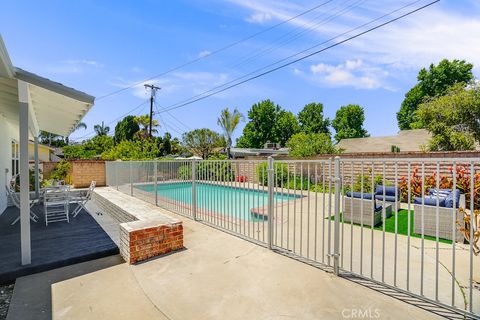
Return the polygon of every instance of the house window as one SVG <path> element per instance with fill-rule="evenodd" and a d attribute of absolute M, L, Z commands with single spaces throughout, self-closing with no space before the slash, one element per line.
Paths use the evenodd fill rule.
<path fill-rule="evenodd" d="M 12 164 L 11 169 L 12 177 L 18 174 L 19 174 L 19 145 L 17 141 L 16 140 L 12 140 L 11 143 L 12 148 L 11 149 L 12 153 L 11 154 L 11 158 Z"/>

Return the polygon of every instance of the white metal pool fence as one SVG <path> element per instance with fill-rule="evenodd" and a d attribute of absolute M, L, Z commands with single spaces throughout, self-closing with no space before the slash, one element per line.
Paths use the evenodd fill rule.
<path fill-rule="evenodd" d="M 331 271 L 340 276 L 353 276 L 371 281 L 441 308 L 442 315 L 459 315 L 473 318 L 480 314 L 480 303 L 478 253 L 480 194 L 480 159 L 433 158 L 429 159 L 344 159 L 338 157 L 325 160 L 209 160 L 137 161 L 106 162 L 107 185 L 118 190 L 195 220 L 223 230 L 274 250 Z"/>

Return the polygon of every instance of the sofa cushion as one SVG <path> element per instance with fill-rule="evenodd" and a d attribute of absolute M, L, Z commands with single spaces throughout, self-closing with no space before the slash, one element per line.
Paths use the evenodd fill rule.
<path fill-rule="evenodd" d="M 450 189 L 441 189 L 431 188 L 429 191 L 429 195 L 432 196 L 436 196 L 438 194 L 440 198 L 445 198 L 453 191 Z"/>
<path fill-rule="evenodd" d="M 456 208 L 459 208 L 460 194 L 462 193 L 458 189 L 454 191 L 449 193 L 449 194 L 445 199 L 445 207 L 449 208 L 453 208 L 454 202 L 454 197 L 455 199 L 455 204 Z"/>
<path fill-rule="evenodd" d="M 436 206 L 437 204 L 437 197 L 429 196 L 425 196 L 424 200 L 424 204 L 428 206 Z M 418 204 L 421 205 L 422 203 L 422 197 L 415 197 L 414 200 L 414 204 Z M 445 207 L 445 198 L 440 197 L 439 200 L 439 206 L 441 207 Z"/>
<path fill-rule="evenodd" d="M 395 193 L 397 196 L 398 201 L 400 198 L 400 191 L 398 187 L 393 186 L 389 186 L 377 185 L 376 188 L 375 195 L 383 196 L 384 192 L 386 197 L 387 196 L 393 197 L 393 199 L 395 199 Z M 391 202 L 394 202 L 395 200 L 391 200 Z M 385 200 L 388 201 L 390 200 Z M 385 188 L 385 192 L 384 190 Z"/>
<path fill-rule="evenodd" d="M 346 194 L 347 197 L 351 197 L 355 198 L 362 199 L 362 193 L 360 192 L 352 192 L 348 191 Z M 363 193 L 363 199 L 367 200 L 371 200 L 373 195 L 370 193 Z"/>
<path fill-rule="evenodd" d="M 394 196 L 388 195 L 385 196 L 385 202 L 396 202 L 396 200 L 399 200 L 393 195 Z M 375 195 L 375 199 L 381 201 L 383 201 L 384 199 L 383 195 Z"/>

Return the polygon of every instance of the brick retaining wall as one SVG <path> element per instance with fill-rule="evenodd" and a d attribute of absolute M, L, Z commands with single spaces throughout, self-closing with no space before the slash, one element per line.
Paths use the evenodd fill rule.
<path fill-rule="evenodd" d="M 173 251 L 183 248 L 183 228 L 182 221 L 161 213 L 159 208 L 143 201 L 126 195 L 111 188 L 99 188 L 94 191 L 92 198 L 100 209 L 111 216 L 119 223 L 120 233 L 120 253 L 126 262 L 132 264 Z"/>

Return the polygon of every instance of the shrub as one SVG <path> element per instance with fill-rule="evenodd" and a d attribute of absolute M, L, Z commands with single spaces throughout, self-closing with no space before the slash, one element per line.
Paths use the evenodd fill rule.
<path fill-rule="evenodd" d="M 235 181 L 235 173 L 233 168 L 231 162 L 227 161 L 206 161 L 198 163 L 196 173 L 197 179 L 216 181 Z"/>
<path fill-rule="evenodd" d="M 435 172 L 429 175 L 425 174 L 424 180 L 422 183 L 422 178 L 417 167 L 414 167 L 410 179 L 404 176 L 401 178 L 399 186 L 400 188 L 402 201 L 408 201 L 408 185 L 410 180 L 410 185 L 411 199 L 422 196 L 422 194 L 428 194 L 431 188 L 436 188 L 437 182 L 437 173 Z M 470 206 L 471 192 L 470 188 L 471 186 L 471 177 L 468 173 L 468 170 L 463 166 L 458 166 L 456 169 L 456 188 L 460 190 L 465 196 L 468 208 Z M 480 173 L 474 173 L 474 209 L 480 208 Z M 442 189 L 453 189 L 453 174 L 454 176 L 453 168 L 450 168 L 450 177 L 445 175 L 439 176 L 439 187 Z"/>
<path fill-rule="evenodd" d="M 34 191 L 35 189 L 35 176 L 34 171 L 33 169 L 29 169 L 29 191 Z M 20 192 L 20 177 L 18 174 L 15 179 L 15 192 Z M 39 173 L 41 174 L 41 170 Z"/>
<path fill-rule="evenodd" d="M 285 186 L 288 179 L 289 170 L 288 169 L 288 164 L 278 162 L 280 163 L 274 163 L 274 174 L 275 186 L 279 187 L 283 185 Z M 268 162 L 262 162 L 256 166 L 256 175 L 258 180 L 261 185 L 268 186 Z"/>
<path fill-rule="evenodd" d="M 295 157 L 303 158 L 312 156 L 320 154 L 332 154 L 338 152 L 330 138 L 329 134 L 323 133 L 307 133 L 301 132 L 291 136 L 286 145 L 290 150 L 290 156 Z"/>
<path fill-rule="evenodd" d="M 297 175 L 293 175 L 288 182 L 288 188 L 292 189 L 301 190 L 308 190 L 309 184 L 309 179 L 305 177 L 302 177 Z"/>
<path fill-rule="evenodd" d="M 373 178 L 373 184 L 374 190 L 372 190 L 372 180 L 371 169 L 369 169 L 369 173 L 365 174 L 363 174 L 363 180 L 362 178 L 362 174 L 357 175 L 357 176 L 354 180 L 353 187 L 353 191 L 356 192 L 361 192 L 362 190 L 362 182 L 363 184 L 363 192 L 366 193 L 370 193 L 375 192 L 375 189 L 377 185 L 383 185 L 384 181 L 383 180 L 383 176 L 381 175 L 375 175 Z M 349 192 L 352 188 L 352 184 L 347 184 L 349 185 L 345 185 L 345 189 Z M 393 185 L 389 180 L 385 179 L 385 186 L 389 186 Z"/>
<path fill-rule="evenodd" d="M 192 177 L 192 171 L 191 166 L 187 165 L 183 165 L 179 167 L 177 171 L 177 178 L 181 180 L 190 180 Z"/>
<path fill-rule="evenodd" d="M 71 169 L 71 165 L 69 162 L 62 160 L 56 164 L 51 174 L 50 175 L 50 179 L 53 179 L 59 181 L 59 180 L 63 180 L 68 184 L 72 183 L 71 182 L 70 173 Z"/>

